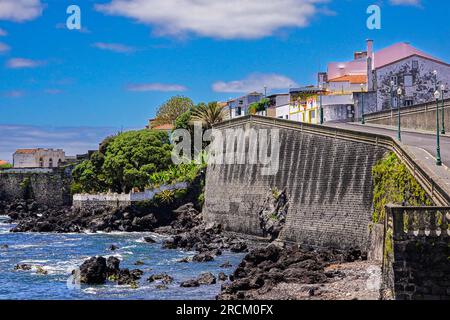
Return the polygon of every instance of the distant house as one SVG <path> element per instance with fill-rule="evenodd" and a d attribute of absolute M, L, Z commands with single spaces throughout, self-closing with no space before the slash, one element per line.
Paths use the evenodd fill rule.
<path fill-rule="evenodd" d="M 13 168 L 51 168 L 58 167 L 66 161 L 65 152 L 61 149 L 53 150 L 55 149 L 46 149 L 39 148 L 35 149 L 18 149 L 13 155 Z"/>
<path fill-rule="evenodd" d="M 172 124 L 157 124 L 155 123 L 155 119 L 149 119 L 148 124 L 146 127 L 147 129 L 159 131 L 163 131 L 169 133 L 174 130 L 175 126 Z"/>
<path fill-rule="evenodd" d="M 268 95 L 269 102 L 269 106 L 267 112 L 267 116 L 275 118 L 284 119 L 288 120 L 289 118 L 289 109 L 290 97 L 289 93 L 284 93 L 282 94 L 276 94 L 269 96 Z"/>
<path fill-rule="evenodd" d="M 244 96 L 238 97 L 240 98 L 230 99 L 227 104 L 228 111 L 229 109 L 230 118 L 235 118 L 244 116 L 249 114 L 249 106 L 253 103 L 261 101 L 264 97 L 264 95 L 255 91 Z"/>
<path fill-rule="evenodd" d="M 307 123 L 318 124 L 320 119 L 320 96 L 323 95 L 323 90 L 320 88 L 312 86 L 306 86 L 308 87 L 294 88 L 290 89 L 289 119 L 295 121 L 303 122 Z"/>

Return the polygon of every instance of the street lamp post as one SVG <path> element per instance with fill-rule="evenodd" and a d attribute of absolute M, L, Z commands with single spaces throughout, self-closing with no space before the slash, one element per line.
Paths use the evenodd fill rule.
<path fill-rule="evenodd" d="M 390 100 L 391 116 L 391 120 L 393 117 L 393 104 L 394 88 L 395 84 L 394 81 L 391 80 L 390 85 Z"/>
<path fill-rule="evenodd" d="M 440 138 L 439 133 L 440 135 L 439 124 L 439 111 L 438 113 L 439 106 L 439 102 L 440 94 L 439 90 L 436 90 L 434 94 L 434 95 L 436 99 L 437 110 L 436 115 L 437 137 L 436 135 L 437 143 L 437 147 L 436 164 L 437 166 L 441 166 L 442 164 L 440 152 Z"/>
<path fill-rule="evenodd" d="M 398 115 L 398 140 L 401 141 L 401 112 L 400 108 L 401 102 L 401 98 L 403 91 L 401 87 L 399 86 L 397 90 L 398 99 L 397 103 Z"/>
<path fill-rule="evenodd" d="M 361 122 L 364 126 L 365 122 L 364 107 L 364 84 L 361 84 L 361 103 L 362 117 Z"/>
<path fill-rule="evenodd" d="M 441 96 L 442 102 L 441 106 L 442 112 L 442 129 L 441 133 L 444 134 L 446 133 L 445 128 L 445 111 L 444 109 L 445 105 L 444 100 L 445 90 L 445 86 L 443 83 L 441 86 Z"/>
<path fill-rule="evenodd" d="M 320 111 L 320 124 L 323 125 L 324 123 L 323 105 L 322 102 L 322 93 L 323 87 L 321 84 L 319 87 L 320 90 L 319 95 Z"/>
<path fill-rule="evenodd" d="M 267 116 L 267 87 L 268 86 L 264 85 L 264 108 Z"/>

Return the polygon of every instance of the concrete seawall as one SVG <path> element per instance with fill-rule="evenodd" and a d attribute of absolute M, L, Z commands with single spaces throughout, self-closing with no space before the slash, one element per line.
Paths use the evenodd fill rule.
<path fill-rule="evenodd" d="M 289 128 L 248 120 L 226 123 L 216 128 L 223 131 L 230 127 L 245 129 L 279 129 L 280 143 L 280 152 L 279 171 L 275 175 L 264 176 L 260 173 L 264 166 L 257 164 L 244 164 L 240 165 L 214 164 L 209 166 L 207 171 L 204 214 L 207 221 L 222 223 L 227 230 L 256 235 L 262 235 L 258 213 L 263 209 L 264 204 L 272 195 L 272 189 L 285 190 L 289 203 L 289 207 L 285 225 L 280 235 L 280 239 L 318 246 L 326 246 L 344 249 L 353 247 L 367 250 L 369 233 L 368 228 L 372 213 L 372 167 L 388 151 L 386 147 L 313 134 L 300 130 L 300 126 Z M 247 153 L 249 145 L 247 138 L 245 147 Z"/>

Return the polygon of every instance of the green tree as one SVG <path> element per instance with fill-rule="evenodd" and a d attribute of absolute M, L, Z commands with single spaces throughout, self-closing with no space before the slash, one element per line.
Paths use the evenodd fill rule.
<path fill-rule="evenodd" d="M 258 102 L 252 103 L 249 107 L 249 113 L 251 114 L 255 114 L 258 112 L 266 110 L 267 107 L 269 106 L 270 100 L 266 98 L 264 98 Z"/>
<path fill-rule="evenodd" d="M 92 154 L 90 160 L 85 161 L 76 167 L 72 173 L 75 181 L 76 189 L 85 192 L 103 192 L 109 190 L 116 192 L 128 192 L 135 188 L 144 189 L 148 184 L 150 180 L 150 175 L 157 171 L 166 169 L 171 164 L 171 153 L 172 147 L 170 144 L 168 134 L 163 132 L 148 130 L 142 130 L 138 131 L 131 131 L 122 133 L 109 140 L 107 146 L 103 150 Z"/>
<path fill-rule="evenodd" d="M 193 109 L 191 117 L 191 123 L 196 122 L 201 122 L 203 126 L 207 128 L 211 128 L 215 124 L 219 123 L 223 121 L 225 117 L 225 111 L 223 107 L 219 106 L 217 102 L 211 102 L 207 104 L 207 105 L 203 103 L 199 104 L 196 108 Z"/>
<path fill-rule="evenodd" d="M 194 104 L 190 98 L 182 96 L 174 96 L 167 101 L 159 107 L 156 118 L 153 123 L 154 125 L 169 124 L 174 124 L 176 119 L 181 115 L 186 112 L 193 108 Z"/>

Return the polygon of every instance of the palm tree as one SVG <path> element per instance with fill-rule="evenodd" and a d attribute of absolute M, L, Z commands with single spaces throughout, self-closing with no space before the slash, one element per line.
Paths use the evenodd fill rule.
<path fill-rule="evenodd" d="M 203 103 L 199 104 L 197 107 L 192 110 L 191 123 L 196 122 L 201 122 L 204 127 L 211 128 L 215 124 L 222 122 L 225 118 L 225 109 L 217 104 L 217 102 L 212 102 L 207 105 Z"/>

